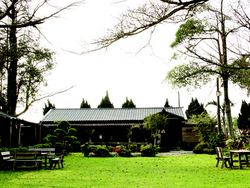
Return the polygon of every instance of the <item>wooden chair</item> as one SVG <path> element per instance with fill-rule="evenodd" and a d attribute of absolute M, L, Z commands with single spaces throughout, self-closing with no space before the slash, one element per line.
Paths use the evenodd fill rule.
<path fill-rule="evenodd" d="M 217 154 L 217 158 L 216 156 L 217 162 L 216 167 L 218 167 L 219 161 L 222 161 L 222 165 L 221 168 L 222 168 L 224 167 L 224 163 L 226 168 L 227 166 L 228 167 L 226 162 L 228 162 L 228 163 L 230 167 L 231 168 L 232 168 L 230 160 L 230 157 L 224 156 L 223 151 L 221 147 L 215 147 L 216 152 Z"/>
<path fill-rule="evenodd" d="M 62 151 L 61 155 L 60 154 L 59 158 L 56 158 L 50 159 L 50 170 L 53 169 L 57 168 L 56 167 L 57 164 L 59 169 L 60 169 L 60 164 L 63 169 L 64 152 L 66 151 Z"/>

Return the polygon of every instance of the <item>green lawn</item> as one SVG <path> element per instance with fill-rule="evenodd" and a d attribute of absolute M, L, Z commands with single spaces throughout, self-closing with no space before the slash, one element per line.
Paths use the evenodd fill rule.
<path fill-rule="evenodd" d="M 122 157 L 99 158 L 91 157 L 90 158 L 84 157 L 82 153 L 73 153 L 65 157 L 65 168 L 53 170 L 25 171 L 0 171 L 0 187 L 10 187 L 12 188 L 19 187 L 95 187 L 167 187 L 232 187 L 236 188 L 243 187 L 250 187 L 249 181 L 250 175 L 250 168 L 236 169 L 231 170 L 226 168 L 222 169 L 220 167 L 216 168 L 215 165 L 216 164 L 215 155 L 197 155 L 175 156 L 139 157 L 122 158 Z"/>

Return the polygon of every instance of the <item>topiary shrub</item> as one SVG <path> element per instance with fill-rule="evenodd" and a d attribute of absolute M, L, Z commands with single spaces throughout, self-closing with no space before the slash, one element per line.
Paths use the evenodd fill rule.
<path fill-rule="evenodd" d="M 141 146 L 141 151 L 140 149 L 141 155 L 141 156 L 150 157 L 154 157 L 156 154 L 156 147 L 151 145 L 152 144 L 147 144 L 149 145 Z"/>

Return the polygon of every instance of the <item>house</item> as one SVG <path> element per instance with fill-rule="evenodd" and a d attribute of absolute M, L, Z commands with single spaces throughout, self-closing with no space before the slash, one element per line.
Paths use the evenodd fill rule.
<path fill-rule="evenodd" d="M 131 127 L 136 126 L 141 128 L 134 129 L 131 140 L 133 142 L 152 142 L 151 134 L 149 131 L 142 129 L 143 122 L 145 118 L 151 114 L 152 115 L 158 113 L 164 114 L 168 120 L 168 124 L 165 129 L 161 134 L 161 146 L 176 147 L 177 143 L 182 143 L 182 139 L 183 127 L 187 127 L 183 121 L 187 120 L 185 113 L 181 107 L 168 107 L 164 108 L 160 108 L 88 108 L 66 109 L 52 109 L 46 114 L 41 122 L 42 133 L 41 138 L 45 137 L 48 133 L 52 133 L 52 131 L 56 128 L 57 124 L 56 122 L 64 121 L 64 120 L 69 122 L 73 128 L 77 129 L 77 138 L 82 144 L 87 142 L 91 140 L 93 142 L 128 142 L 128 134 Z"/>
<path fill-rule="evenodd" d="M 7 114 L 1 111 L 0 112 L 0 147 L 16 147 L 21 146 L 34 145 L 38 143 L 39 141 L 39 124 L 34 123 L 30 122 L 24 120 Z"/>

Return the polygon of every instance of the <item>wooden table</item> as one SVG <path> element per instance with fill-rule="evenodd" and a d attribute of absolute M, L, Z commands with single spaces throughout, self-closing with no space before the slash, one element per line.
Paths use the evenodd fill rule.
<path fill-rule="evenodd" d="M 233 168 L 233 163 L 236 162 L 240 163 L 239 164 L 239 168 L 242 169 L 242 165 L 247 165 L 245 166 L 249 167 L 248 155 L 250 155 L 250 150 L 231 150 L 230 153 L 230 157 L 231 165 Z M 238 160 L 233 160 L 233 154 L 238 154 Z M 241 156 L 244 156 L 245 154 L 245 160 L 241 160 Z"/>
<path fill-rule="evenodd" d="M 47 169 L 47 159 L 48 153 L 41 153 L 41 155 L 45 157 L 45 164 L 44 162 L 45 166 L 45 169 Z"/>

